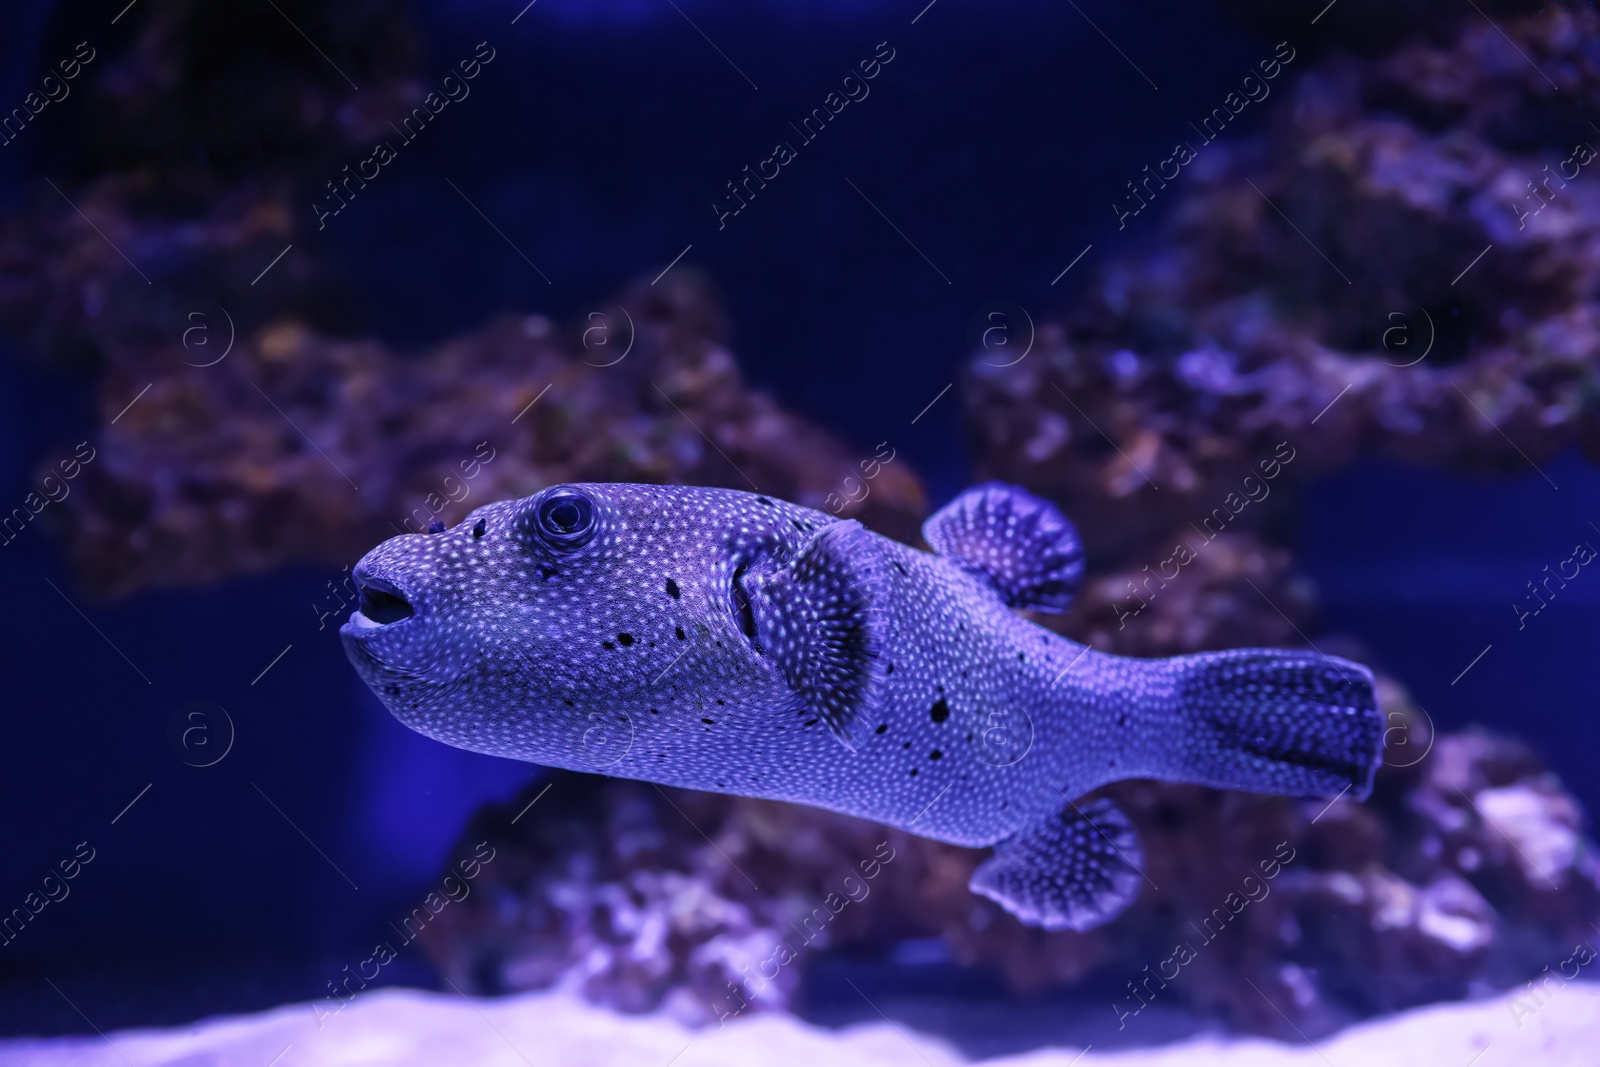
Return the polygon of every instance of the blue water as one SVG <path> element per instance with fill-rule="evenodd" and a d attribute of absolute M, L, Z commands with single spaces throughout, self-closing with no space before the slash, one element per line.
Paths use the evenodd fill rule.
<path fill-rule="evenodd" d="M 1080 7 L 1160 83 L 1157 91 L 1068 4 L 943 0 L 910 26 L 918 4 L 679 4 L 695 25 L 666 4 L 541 1 L 509 29 L 517 5 L 431 1 L 419 6 L 434 70 L 490 37 L 500 53 L 466 102 L 332 224 L 313 253 L 342 265 L 364 332 L 418 350 L 509 309 L 570 319 L 693 246 L 684 261 L 711 276 L 724 294 L 742 367 L 785 406 L 861 445 L 882 439 L 885 423 L 938 504 L 965 484 L 968 469 L 956 402 L 949 396 L 909 430 L 905 423 L 958 372 L 975 312 L 990 300 L 1011 300 L 1042 316 L 1070 304 L 1094 266 L 1161 238 L 1157 219 L 1117 232 L 1108 197 L 1186 120 L 1192 100 L 1220 97 L 1269 46 L 1208 3 L 1141 7 L 1085 0 Z M 102 604 L 79 592 L 45 529 L 0 550 L 0 635 L 8 711 L 0 795 L 0 907 L 10 908 L 79 840 L 98 850 L 66 901 L 54 905 L 0 956 L 0 1034 L 85 1030 L 84 1022 L 38 983 L 71 978 L 100 1028 L 169 1021 L 319 995 L 330 969 L 364 952 L 388 918 L 426 888 L 468 814 L 481 802 L 512 797 L 538 769 L 448 749 L 393 722 L 350 671 L 332 629 L 318 630 L 312 607 L 337 572 L 304 567 Z M 1320 628 L 1360 639 L 1445 729 L 1483 722 L 1526 738 L 1592 809 L 1600 804 L 1600 732 L 1588 716 L 1600 580 L 1589 575 L 1520 633 L 1508 604 L 1600 520 L 1600 475 L 1574 455 L 1534 473 L 1482 481 L 1369 463 L 1310 484 L 1297 536 L 1301 561 L 1321 593 Z M 19 499 L 36 463 L 95 431 L 88 384 L 25 366 L 8 339 L 0 343 L 0 500 Z M 722 230 L 711 203 L 883 40 L 897 51 L 872 88 Z M 19 98 L 39 55 L 54 55 L 100 8 L 34 2 L 0 13 L 0 93 Z M 66 102 L 58 129 L 0 154 L 0 203 L 16 206 L 36 178 L 73 172 L 73 101 Z M 190 699 L 221 705 L 237 730 L 232 752 L 214 768 L 184 766 L 167 746 L 167 720 Z M 448 182 L 463 189 L 549 277 L 548 283 L 461 201 Z M 144 11 L 95 38 L 113 58 Z M 408 959 L 388 977 L 429 982 L 422 960 Z M 1093 255 L 1055 286 L 1050 281 L 1088 244 Z"/>

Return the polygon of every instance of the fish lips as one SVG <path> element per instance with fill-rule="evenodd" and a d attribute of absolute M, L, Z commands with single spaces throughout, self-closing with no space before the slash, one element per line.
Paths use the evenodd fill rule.
<path fill-rule="evenodd" d="M 406 693 L 427 688 L 437 670 L 438 663 L 425 641 L 416 616 L 385 624 L 377 623 L 358 610 L 340 628 L 340 638 L 347 658 L 360 678 L 388 705 Z"/>
<path fill-rule="evenodd" d="M 396 663 L 403 660 L 406 642 L 422 617 L 414 597 L 408 595 L 401 585 L 358 564 L 353 576 L 358 590 L 358 605 L 339 631 L 348 658 L 369 683 L 377 674 L 394 669 Z"/>
<path fill-rule="evenodd" d="M 363 630 L 380 628 L 400 623 L 417 615 L 414 597 L 410 597 L 400 585 L 380 575 L 359 566 L 353 576 L 358 590 L 358 607 L 346 625 Z"/>

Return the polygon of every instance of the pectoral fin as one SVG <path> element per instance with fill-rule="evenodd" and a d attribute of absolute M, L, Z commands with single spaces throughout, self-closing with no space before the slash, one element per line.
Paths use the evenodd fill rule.
<path fill-rule="evenodd" d="M 1027 924 L 1052 929 L 1086 930 L 1111 920 L 1135 900 L 1143 883 L 1141 850 L 1135 829 L 1112 800 L 1104 798 L 1070 805 L 996 847 L 994 855 L 977 868 L 968 888 L 995 901 Z"/>
<path fill-rule="evenodd" d="M 805 702 L 806 708 L 832 730 L 842 743 L 854 750 L 859 739 L 863 711 L 875 703 L 884 681 L 880 662 L 889 616 L 879 607 L 885 582 L 883 556 L 872 534 L 855 521 L 842 521 L 825 527 L 786 567 L 752 585 L 753 603 L 758 640 L 763 653 L 775 659 L 789 685 Z"/>

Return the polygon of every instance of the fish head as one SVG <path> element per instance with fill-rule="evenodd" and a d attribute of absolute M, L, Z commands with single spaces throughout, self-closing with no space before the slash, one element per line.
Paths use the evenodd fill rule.
<path fill-rule="evenodd" d="M 411 728 L 458 747 L 580 770 L 605 768 L 629 755 L 639 731 L 657 728 L 671 716 L 697 721 L 714 717 L 701 708 L 795 703 L 780 666 L 762 649 L 762 628 L 771 628 L 759 590 L 835 519 L 821 512 L 732 490 L 605 483 L 554 485 L 530 497 L 482 505 L 454 527 L 435 533 L 401 535 L 374 547 L 353 569 L 360 605 L 340 630 L 347 655 L 363 679 L 395 716 Z"/>

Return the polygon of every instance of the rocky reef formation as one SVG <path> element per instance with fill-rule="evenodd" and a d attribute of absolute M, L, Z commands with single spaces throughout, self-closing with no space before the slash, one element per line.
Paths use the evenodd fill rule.
<path fill-rule="evenodd" d="M 540 316 L 500 319 L 421 354 L 354 337 L 353 301 L 332 256 L 282 254 L 315 236 L 303 191 L 388 133 L 387 117 L 422 103 L 430 87 L 415 76 L 420 51 L 412 27 L 381 4 L 356 3 L 329 21 L 301 2 L 224 16 L 204 4 L 182 0 L 150 13 L 131 48 L 87 79 L 89 136 L 67 188 L 40 183 L 28 208 L 0 220 L 0 328 L 20 340 L 23 355 L 95 378 L 101 421 L 97 461 L 45 520 L 62 535 L 83 583 L 104 593 L 207 581 L 290 562 L 348 563 L 383 538 L 457 520 L 480 503 L 526 494 L 557 481 L 687 482 L 758 490 L 853 517 L 894 536 L 912 537 L 927 504 L 908 466 L 852 456 L 842 444 L 748 388 L 728 347 L 725 322 L 709 282 L 683 269 L 624 293 L 570 329 Z M 308 50 L 290 20 L 311 18 L 328 59 Z M 852 503 L 843 489 L 872 470 L 875 493 Z M 360 79 L 359 95 L 339 75 Z"/>
<path fill-rule="evenodd" d="M 337 341 L 291 319 L 267 324 L 216 365 L 160 377 L 118 418 L 118 413 L 142 388 L 135 368 L 118 366 L 102 385 L 101 458 L 58 511 L 78 573 L 98 589 L 120 593 L 144 585 L 203 581 L 292 561 L 349 562 L 383 538 L 458 521 L 474 507 L 565 481 L 629 481 L 718 485 L 765 492 L 818 507 L 866 462 L 879 472 L 873 495 L 843 513 L 900 537 L 912 533 L 926 505 L 918 482 L 905 465 L 856 459 L 836 440 L 747 388 L 719 333 L 719 315 L 704 283 L 684 273 L 624 295 L 602 323 L 585 320 L 583 334 L 569 337 L 543 316 L 501 319 L 422 356 L 401 356 L 374 342 Z"/>
<path fill-rule="evenodd" d="M 34 181 L 30 200 L 0 218 L 0 329 L 20 340 L 19 355 L 87 375 L 117 367 L 143 382 L 212 359 L 222 346 L 199 352 L 188 311 L 204 307 L 218 337 L 225 332 L 219 308 L 226 307 L 242 337 L 291 309 L 317 332 L 340 333 L 357 327 L 348 309 L 356 306 L 332 256 L 291 256 L 258 285 L 263 269 L 291 242 L 304 248 L 311 216 L 293 195 L 296 188 L 313 188 L 388 130 L 389 117 L 420 102 L 428 89 L 417 76 L 422 51 L 414 26 L 383 3 L 355 0 L 332 18 L 305 0 L 227 12 L 196 0 L 178 0 L 130 20 L 134 38 L 124 47 L 98 49 L 77 83 L 83 127 L 64 160 L 53 161 L 51 182 Z M 313 30 L 327 58 L 308 48 L 295 24 Z M 59 20 L 76 28 L 90 21 L 69 6 Z M 24 151 L 38 134 L 30 129 L 12 150 Z M 344 78 L 359 79 L 359 93 Z"/>
<path fill-rule="evenodd" d="M 1168 531 L 1244 499 L 1280 446 L 1298 452 L 1294 481 L 1372 454 L 1473 473 L 1523 472 L 1573 444 L 1600 456 L 1596 370 L 1600 363 L 1600 162 L 1600 132 L 1584 116 L 1600 113 L 1600 17 L 1589 7 L 1502 5 L 1491 19 L 1466 7 L 1380 47 L 1354 15 L 1333 14 L 1333 40 L 1300 26 L 1278 29 L 1295 45 L 1324 55 L 1294 81 L 1279 79 L 1258 135 L 1177 128 L 1199 156 L 1171 181 L 1140 182 L 1118 212 L 1155 197 L 1150 214 L 1125 220 L 1128 231 L 1150 225 L 1157 204 L 1175 204 L 1156 250 L 1104 267 L 1083 305 L 1041 330 L 1032 354 L 1013 367 L 975 358 L 966 378 L 967 419 L 981 473 L 1030 486 L 1080 514 L 1092 559 L 1155 548 Z M 1282 512 L 1282 493 L 1241 519 L 1246 527 Z M 1339 48 L 1339 32 L 1374 55 Z"/>

